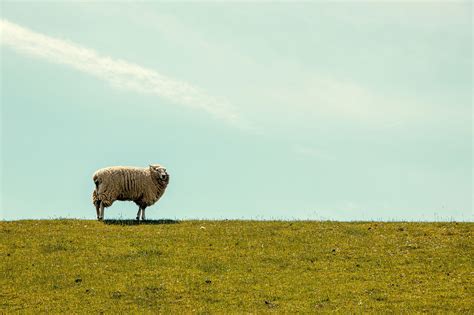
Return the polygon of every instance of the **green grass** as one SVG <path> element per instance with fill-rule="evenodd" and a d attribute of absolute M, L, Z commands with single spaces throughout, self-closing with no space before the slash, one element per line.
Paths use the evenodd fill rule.
<path fill-rule="evenodd" d="M 398 313 L 437 312 L 469 313 L 474 311 L 474 268 L 473 223 L 401 223 L 365 222 L 361 223 L 319 222 L 195 221 L 159 221 L 137 225 L 127 221 L 44 220 L 30 221 L 0 222 L 0 312 L 65 312 L 69 313 L 98 312 L 189 312 L 208 313 L 237 312 L 366 312 L 377 313 L 391 311 Z"/>

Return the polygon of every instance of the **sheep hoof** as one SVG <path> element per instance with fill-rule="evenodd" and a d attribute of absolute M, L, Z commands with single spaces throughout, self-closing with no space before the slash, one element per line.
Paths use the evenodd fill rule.
<path fill-rule="evenodd" d="M 139 221 L 139 217 L 136 217 L 136 221 Z"/>
<path fill-rule="evenodd" d="M 102 217 L 98 217 L 98 221 L 103 221 L 103 218 Z"/>

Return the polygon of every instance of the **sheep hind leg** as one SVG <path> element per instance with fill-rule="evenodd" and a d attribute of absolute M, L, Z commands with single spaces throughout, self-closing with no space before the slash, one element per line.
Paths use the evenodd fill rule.
<path fill-rule="evenodd" d="M 145 207 L 143 207 L 142 210 L 142 219 L 143 221 L 146 220 L 145 215 Z"/>
<path fill-rule="evenodd" d="M 142 208 L 140 206 L 137 213 L 136 220 L 139 221 L 140 220 Z"/>
<path fill-rule="evenodd" d="M 98 219 L 100 221 L 102 221 L 104 217 L 104 206 L 102 202 L 100 202 L 99 214 Z"/>
<path fill-rule="evenodd" d="M 97 219 L 99 219 L 100 215 L 100 201 L 95 201 L 94 203 L 96 210 Z"/>

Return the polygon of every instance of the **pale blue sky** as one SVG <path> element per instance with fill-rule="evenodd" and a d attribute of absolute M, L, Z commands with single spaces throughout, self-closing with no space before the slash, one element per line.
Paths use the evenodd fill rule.
<path fill-rule="evenodd" d="M 72 217 L 95 218 L 90 196 L 93 188 L 92 173 L 99 168 L 112 165 L 144 166 L 153 163 L 165 164 L 171 175 L 170 187 L 162 200 L 147 211 L 148 218 L 217 218 L 375 220 L 472 220 L 472 6 L 471 2 L 402 2 L 234 3 L 27 3 L 1 2 L 1 74 L 1 219 Z M 106 217 L 134 218 L 136 205 L 119 201 L 105 211 Z"/>

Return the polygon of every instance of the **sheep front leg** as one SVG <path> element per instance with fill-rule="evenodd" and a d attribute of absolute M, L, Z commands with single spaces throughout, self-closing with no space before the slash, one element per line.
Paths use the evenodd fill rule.
<path fill-rule="evenodd" d="M 141 212 L 142 210 L 140 206 L 137 213 L 136 221 L 137 219 L 137 221 L 140 220 Z"/>
<path fill-rule="evenodd" d="M 145 208 L 142 208 L 142 217 L 141 218 L 143 221 L 146 220 L 145 215 Z"/>

